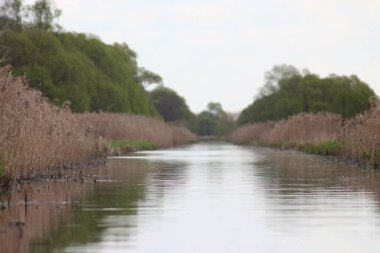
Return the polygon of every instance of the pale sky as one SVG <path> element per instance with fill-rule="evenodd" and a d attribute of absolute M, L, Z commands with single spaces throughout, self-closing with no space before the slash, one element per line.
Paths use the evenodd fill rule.
<path fill-rule="evenodd" d="M 138 53 L 138 64 L 161 75 L 166 86 L 175 90 L 184 97 L 192 110 L 197 113 L 203 110 L 209 101 L 220 102 L 226 111 L 238 112 L 251 103 L 264 81 L 264 73 L 277 64 L 291 64 L 300 69 L 307 68 L 312 72 L 324 76 L 333 73 L 340 75 L 356 74 L 380 95 L 380 1 L 374 0 L 181 0 L 56 0 L 56 5 L 64 12 L 59 22 L 66 30 L 96 34 L 106 43 L 125 42 Z M 27 0 L 26 3 L 35 2 Z"/>

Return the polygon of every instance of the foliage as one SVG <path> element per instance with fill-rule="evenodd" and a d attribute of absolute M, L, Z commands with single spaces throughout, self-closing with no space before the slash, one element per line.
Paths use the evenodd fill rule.
<path fill-rule="evenodd" d="M 49 0 L 38 0 L 32 5 L 28 8 L 31 16 L 33 17 L 33 22 L 36 26 L 37 28 L 45 30 L 52 30 L 54 26 L 53 22 L 60 17 L 62 13 L 61 10 L 54 8 L 52 2 Z"/>
<path fill-rule="evenodd" d="M 340 115 L 329 113 L 307 114 L 303 113 L 291 116 L 287 120 L 283 120 L 275 122 L 262 122 L 243 125 L 229 135 L 229 140 L 235 143 L 241 144 L 248 143 L 257 143 L 263 145 L 281 148 L 292 148 L 306 151 L 312 153 L 326 155 L 334 155 L 346 160 L 354 162 L 371 168 L 380 166 L 380 99 L 371 99 L 372 108 L 352 118 L 343 120 Z"/>
<path fill-rule="evenodd" d="M 162 85 L 162 77 L 144 68 L 139 68 L 138 75 L 140 80 L 144 87 L 145 88 L 153 84 L 158 84 Z"/>
<path fill-rule="evenodd" d="M 150 92 L 149 96 L 151 102 L 165 121 L 170 122 L 178 121 L 187 122 L 192 116 L 192 114 L 186 103 L 185 99 L 177 94 L 176 92 L 168 88 L 161 85 L 156 88 Z"/>
<path fill-rule="evenodd" d="M 351 117 L 370 108 L 369 98 L 375 95 L 372 89 L 365 83 L 355 76 L 341 76 L 331 75 L 325 78 L 321 78 L 307 71 L 300 73 L 295 67 L 285 65 L 275 66 L 272 71 L 266 74 L 266 83 L 261 90 L 261 94 L 253 103 L 243 110 L 238 120 L 239 124 L 285 119 L 289 116 L 302 112 L 309 113 L 315 113 L 323 111 L 337 113 L 345 117 Z"/>
<path fill-rule="evenodd" d="M 2 18 L 3 17 L 9 17 L 9 20 L 11 20 L 14 22 L 8 22 L 7 26 L 8 25 L 12 26 L 13 29 L 17 31 L 21 31 L 22 29 L 22 18 L 24 14 L 25 8 L 23 2 L 23 0 L 5 0 L 0 8 Z"/>
<path fill-rule="evenodd" d="M 233 118 L 224 111 L 220 103 L 210 102 L 207 107 L 207 110 L 203 111 L 196 116 L 194 121 L 193 128 L 194 132 L 200 135 L 213 136 L 221 136 L 226 134 L 231 131 L 234 126 Z"/>
<path fill-rule="evenodd" d="M 20 33 L 11 31 L 0 37 L 0 44 L 10 46 L 9 63 L 13 65 L 15 74 L 24 75 L 29 79 L 32 87 L 40 89 L 51 101 L 58 105 L 62 105 L 66 100 L 70 100 L 72 110 L 76 112 L 95 111 L 127 112 L 139 114 L 154 115 L 154 110 L 148 101 L 148 97 L 137 76 L 138 67 L 136 61 L 135 56 L 126 44 L 107 45 L 97 39 L 89 37 L 83 34 L 63 33 L 56 34 L 40 30 L 28 30 Z"/>
<path fill-rule="evenodd" d="M 153 143 L 149 141 L 143 140 L 110 140 L 110 144 L 113 149 L 118 150 L 115 152 L 125 153 L 142 150 L 152 150 L 155 148 Z"/>
<path fill-rule="evenodd" d="M 136 53 L 131 50 L 126 43 L 121 44 L 107 45 L 94 36 L 74 33 L 53 32 L 58 26 L 53 22 L 61 13 L 50 0 L 39 0 L 30 6 L 22 6 L 22 0 L 7 0 L 2 6 L 3 10 L 0 21 L 4 28 L 6 23 L 13 24 L 19 15 L 14 13 L 26 9 L 32 19 L 28 21 L 20 21 L 23 29 L 19 29 L 14 25 L 10 25 L 0 37 L 1 52 L 7 56 L 1 61 L 1 65 L 10 64 L 14 67 L 14 75 L 25 75 L 30 81 L 31 86 L 38 89 L 56 105 L 61 105 L 66 101 L 70 101 L 72 110 L 76 112 L 97 111 L 123 112 L 156 116 L 157 112 L 149 102 L 148 97 L 143 85 L 162 81 L 161 77 L 154 73 L 138 66 Z M 14 3 L 20 4 L 14 11 Z"/>
<path fill-rule="evenodd" d="M 321 143 L 309 144 L 306 145 L 301 149 L 309 153 L 323 155 L 337 155 L 341 149 L 343 144 L 342 143 L 341 141 L 335 140 L 329 140 Z"/>

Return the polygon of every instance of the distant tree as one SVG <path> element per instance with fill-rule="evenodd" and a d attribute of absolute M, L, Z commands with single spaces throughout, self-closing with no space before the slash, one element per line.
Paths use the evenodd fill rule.
<path fill-rule="evenodd" d="M 187 105 L 184 98 L 180 96 L 174 91 L 170 89 L 163 86 L 159 86 L 150 92 L 149 96 L 152 103 L 155 107 L 164 120 L 168 122 L 179 121 L 187 121 L 192 114 Z"/>
<path fill-rule="evenodd" d="M 207 106 L 208 111 L 214 115 L 215 117 L 220 119 L 225 118 L 227 114 L 226 113 L 223 109 L 221 104 L 216 102 L 209 102 Z"/>
<path fill-rule="evenodd" d="M 281 65 L 275 65 L 272 69 L 271 71 L 267 71 L 265 74 L 265 82 L 262 88 L 260 89 L 259 96 L 260 97 L 266 96 L 272 94 L 277 91 L 279 87 L 279 83 L 281 80 L 290 78 L 294 76 L 300 75 L 299 71 L 293 66 L 291 65 L 283 64 Z"/>
<path fill-rule="evenodd" d="M 195 123 L 193 127 L 193 131 L 200 135 L 206 135 L 221 136 L 227 134 L 233 128 L 234 124 L 233 117 L 224 111 L 221 104 L 216 102 L 210 102 L 207 106 L 207 110 L 203 111 L 195 117 Z"/>
<path fill-rule="evenodd" d="M 56 27 L 59 25 L 54 24 L 54 20 L 59 18 L 61 16 L 62 12 L 61 10 L 55 8 L 50 0 L 37 0 L 34 4 L 29 7 L 29 9 L 33 18 L 33 22 L 39 29 L 46 30 L 51 30 Z"/>
<path fill-rule="evenodd" d="M 198 135 L 209 136 L 215 136 L 216 134 L 217 120 L 214 114 L 213 114 L 209 111 L 203 111 L 197 115 L 196 118 L 196 122 L 194 132 L 198 134 Z"/>
<path fill-rule="evenodd" d="M 162 77 L 144 68 L 139 68 L 138 71 L 138 77 L 141 83 L 145 89 L 149 87 L 149 86 L 153 84 L 157 84 L 162 85 Z"/>
<path fill-rule="evenodd" d="M 8 61 L 8 56 L 10 51 L 10 47 L 2 44 L 0 46 L 0 65 Z M 5 27 L 1 27 L 0 30 L 0 37 L 3 36 L 6 31 L 6 29 Z"/>
<path fill-rule="evenodd" d="M 14 30 L 18 31 L 22 31 L 22 18 L 24 14 L 23 13 L 25 9 L 23 0 L 5 0 L 1 6 L 0 8 L 1 12 L 1 16 L 8 19 L 14 25 L 11 25 Z"/>
<path fill-rule="evenodd" d="M 307 71 L 300 72 L 292 66 L 284 65 L 281 67 L 276 66 L 272 71 L 267 73 L 266 82 L 263 89 L 268 92 L 263 92 L 254 102 L 242 111 L 238 120 L 239 124 L 272 120 L 277 120 L 287 118 L 288 116 L 302 112 L 309 112 L 314 113 L 323 111 L 334 112 L 340 114 L 345 117 L 351 117 L 358 113 L 362 112 L 370 108 L 369 98 L 375 95 L 372 89 L 365 83 L 355 76 L 340 76 L 332 75 L 326 78 L 322 78 Z"/>

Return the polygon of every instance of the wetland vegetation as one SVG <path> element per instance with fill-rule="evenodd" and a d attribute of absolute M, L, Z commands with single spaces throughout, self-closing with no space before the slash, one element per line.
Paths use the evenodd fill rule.
<path fill-rule="evenodd" d="M 21 0 L 3 0 L 0 10 L 0 252 L 92 252 L 98 250 L 128 249 L 132 252 L 173 252 L 198 251 L 194 245 L 210 252 L 233 252 L 239 240 L 239 248 L 247 252 L 266 251 L 277 245 L 282 252 L 321 252 L 335 248 L 338 252 L 370 250 L 379 246 L 375 235 L 380 234 L 379 205 L 379 171 L 372 169 L 380 166 L 380 101 L 370 87 L 355 75 L 321 77 L 307 70 L 301 71 L 290 65 L 277 65 L 265 74 L 265 82 L 258 96 L 239 114 L 226 112 L 219 102 L 211 102 L 199 113 L 192 112 L 184 97 L 166 86 L 161 76 L 140 65 L 136 52 L 125 43 L 106 44 L 95 35 L 65 31 L 57 22 L 61 12 L 50 0 L 38 0 L 28 6 Z M 342 163 L 299 152 L 279 149 L 289 149 L 337 157 Z M 343 232 L 341 245 L 329 240 L 336 234 L 336 228 Z M 315 231 L 323 231 L 315 237 Z M 315 238 L 324 239 L 316 243 Z"/>

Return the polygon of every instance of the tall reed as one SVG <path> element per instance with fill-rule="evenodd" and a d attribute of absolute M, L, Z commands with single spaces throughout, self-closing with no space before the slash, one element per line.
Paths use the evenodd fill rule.
<path fill-rule="evenodd" d="M 91 160 L 100 155 L 102 147 L 102 143 L 100 143 L 90 130 L 83 127 L 75 116 L 70 111 L 67 104 L 61 108 L 51 104 L 42 96 L 41 92 L 28 87 L 26 79 L 22 77 L 12 77 L 10 73 L 12 68 L 8 66 L 0 69 L 0 178 L 13 178 L 13 179 L 34 177 L 56 168 L 61 168 Z"/>
<path fill-rule="evenodd" d="M 196 140 L 196 136 L 185 128 L 169 125 L 160 120 L 140 116 L 110 113 L 97 113 L 75 114 L 71 113 L 68 102 L 61 107 L 54 106 L 43 97 L 41 92 L 28 87 L 27 80 L 22 77 L 11 77 L 11 67 L 8 66 L 0 69 L 0 186 L 13 179 L 31 178 L 44 175 L 49 175 L 63 171 L 56 169 L 78 166 L 103 156 L 107 150 L 106 141 L 100 138 L 120 140 L 144 140 L 152 142 L 156 147 L 165 147 L 182 144 Z"/>
<path fill-rule="evenodd" d="M 342 118 L 339 114 L 328 113 L 308 114 L 302 113 L 291 116 L 286 120 L 280 121 L 275 124 L 273 128 L 269 129 L 267 134 L 263 138 L 263 142 L 268 145 L 274 145 L 279 143 L 283 143 L 292 146 L 301 146 L 307 144 L 319 144 L 331 140 L 336 140 L 338 131 L 342 124 Z"/>
<path fill-rule="evenodd" d="M 345 160 L 353 161 L 367 166 L 376 167 L 380 165 L 380 99 L 373 99 L 371 109 L 348 120 L 343 120 L 341 116 L 331 113 L 307 114 L 299 114 L 289 117 L 288 119 L 273 123 L 258 123 L 242 126 L 229 135 L 229 140 L 235 143 L 242 144 L 240 143 L 258 142 L 265 145 L 292 148 L 297 148 L 315 153 L 336 155 Z"/>
<path fill-rule="evenodd" d="M 263 140 L 273 127 L 274 127 L 275 123 L 273 122 L 261 122 L 263 123 L 247 124 L 242 126 L 237 129 L 230 134 L 227 138 L 229 140 L 237 144 L 247 144 L 254 143 L 258 144 L 263 143 Z"/>
<path fill-rule="evenodd" d="M 195 141 L 197 137 L 187 129 L 183 127 L 172 126 L 158 119 L 150 118 L 144 116 L 115 113 L 87 113 L 83 114 L 77 114 L 76 116 L 84 125 L 93 130 L 96 135 L 105 139 L 116 140 L 143 140 L 152 142 L 155 147 L 166 147 L 183 144 L 187 143 L 191 141 Z"/>
<path fill-rule="evenodd" d="M 339 138 L 343 144 L 339 154 L 347 159 L 374 167 L 378 167 L 380 163 L 380 100 L 374 99 L 372 102 L 372 108 L 368 111 L 362 114 L 360 114 L 346 122 L 344 126 L 339 133 Z"/>

